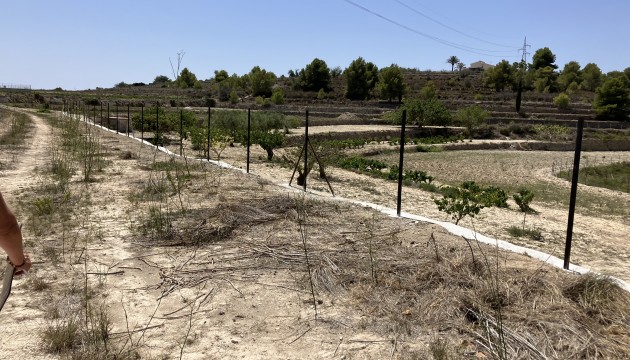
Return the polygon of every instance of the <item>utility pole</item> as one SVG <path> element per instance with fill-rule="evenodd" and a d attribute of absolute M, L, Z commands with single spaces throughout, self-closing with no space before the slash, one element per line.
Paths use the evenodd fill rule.
<path fill-rule="evenodd" d="M 522 95 L 523 79 L 527 62 L 527 56 L 529 53 L 527 49 L 532 47 L 527 44 L 526 36 L 524 40 L 523 48 L 519 49 L 522 53 L 521 68 L 519 76 L 519 80 L 517 92 L 516 105 L 516 113 L 520 113 Z"/>
<path fill-rule="evenodd" d="M 531 45 L 527 44 L 526 36 L 524 40 L 523 48 L 522 48 L 518 50 L 522 52 L 522 63 L 526 63 L 527 59 L 527 55 L 528 55 L 531 53 L 526 50 L 529 48 L 531 48 Z"/>

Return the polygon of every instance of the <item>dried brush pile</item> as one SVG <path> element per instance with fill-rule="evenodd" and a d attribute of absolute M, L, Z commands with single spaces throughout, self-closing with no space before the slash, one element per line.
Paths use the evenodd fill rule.
<path fill-rule="evenodd" d="M 367 210 L 339 206 L 328 202 L 315 202 L 292 196 L 283 195 L 244 199 L 225 199 L 211 209 L 188 212 L 187 218 L 174 222 L 176 244 L 211 249 L 204 253 L 198 252 L 182 269 L 176 269 L 165 278 L 169 291 L 236 274 L 254 277 L 264 271 L 288 271 L 302 276 L 294 277 L 299 284 L 285 284 L 309 292 L 309 282 L 315 284 L 317 299 L 328 298 L 349 308 L 361 317 L 349 315 L 342 320 L 350 326 L 393 336 L 402 341 L 416 342 L 432 333 L 448 342 L 434 342 L 432 346 L 460 358 L 480 353 L 502 359 L 630 358 L 630 296 L 607 277 L 591 275 L 578 276 L 561 271 L 519 255 L 503 252 L 489 246 L 455 237 L 427 225 L 408 223 L 374 214 L 366 217 Z M 311 266 L 306 268 L 306 243 Z M 308 231 L 307 242 L 301 242 L 304 231 Z"/>

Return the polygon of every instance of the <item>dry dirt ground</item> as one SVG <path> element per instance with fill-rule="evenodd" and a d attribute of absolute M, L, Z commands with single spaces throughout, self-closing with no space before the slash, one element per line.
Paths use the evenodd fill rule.
<path fill-rule="evenodd" d="M 13 292 L 1 314 L 0 356 L 30 359 L 55 359 L 67 356 L 49 352 L 43 335 L 79 313 L 84 300 L 93 309 L 103 308 L 110 317 L 109 341 L 130 348 L 142 358 L 157 359 L 267 359 L 351 359 L 430 358 L 444 338 L 456 358 L 489 358 L 492 352 L 483 340 L 481 306 L 474 305 L 478 283 L 487 284 L 480 275 L 463 288 L 461 298 L 452 294 L 448 287 L 465 280 L 446 277 L 443 267 L 455 268 L 465 263 L 470 248 L 479 258 L 496 250 L 459 239 L 437 226 L 388 217 L 362 207 L 301 195 L 299 190 L 276 186 L 288 182 L 292 170 L 265 162 L 262 149 L 253 149 L 252 175 L 190 162 L 185 170 L 155 171 L 156 164 L 167 166 L 176 160 L 132 139 L 97 130 L 100 151 L 109 164 L 86 184 L 75 174 L 70 197 L 77 209 L 63 222 L 42 230 L 43 220 L 27 218 L 40 188 L 47 186 L 46 172 L 54 152 L 52 127 L 41 116 L 30 114 L 33 128 L 25 146 L 16 153 L 1 154 L 0 189 L 24 223 L 25 242 L 35 261 L 32 273 L 15 281 Z M 628 318 L 602 333 L 578 324 L 576 305 L 570 302 L 550 303 L 542 299 L 562 291 L 556 288 L 576 280 L 573 276 L 519 255 L 499 251 L 496 266 L 501 268 L 501 283 L 518 283 L 519 300 L 499 289 L 507 318 L 516 330 L 522 324 L 537 322 L 522 333 L 527 339 L 510 340 L 519 349 L 532 342 L 544 349 L 544 357 L 521 350 L 517 358 L 559 358 L 578 357 L 628 358 Z M 575 258 L 582 265 L 630 281 L 627 220 L 577 215 Z M 337 196 L 395 207 L 395 184 L 335 169 L 329 174 Z M 519 224 L 522 215 L 513 210 L 487 210 L 474 224 L 478 231 L 500 236 L 506 224 Z M 435 208 L 430 194 L 414 189 L 405 189 L 404 211 L 447 220 Z M 535 203 L 538 214 L 527 219 L 550 233 L 561 232 L 566 214 L 562 210 Z M 226 161 L 244 168 L 245 156 L 242 148 L 228 148 L 223 155 Z M 146 200 L 162 185 L 168 188 L 167 201 Z M 323 191 L 329 189 L 323 181 L 311 176 L 308 186 Z M 558 253 L 558 243 L 532 244 L 543 250 Z M 146 219 L 169 222 L 160 234 L 152 232 L 157 226 Z M 471 274 L 487 274 L 473 258 Z M 559 313 L 560 319 L 532 317 Z M 436 260 L 425 268 L 415 263 L 432 261 Z M 569 334 L 544 340 L 549 334 Z"/>

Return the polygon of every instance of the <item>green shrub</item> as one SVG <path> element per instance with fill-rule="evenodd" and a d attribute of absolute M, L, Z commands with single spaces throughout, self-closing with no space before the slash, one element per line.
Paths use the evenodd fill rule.
<path fill-rule="evenodd" d="M 553 104 L 559 108 L 560 109 L 567 109 L 569 108 L 570 100 L 569 96 L 565 93 L 562 93 L 553 98 Z"/>
<path fill-rule="evenodd" d="M 458 124 L 467 128 L 468 135 L 471 136 L 474 129 L 484 124 L 490 113 L 484 109 L 477 105 L 467 107 L 458 109 L 454 116 L 455 120 Z"/>
<path fill-rule="evenodd" d="M 529 190 L 525 188 L 521 188 L 517 193 L 512 196 L 519 207 L 520 211 L 526 213 L 530 213 L 534 211 L 529 205 L 534 197 L 534 193 Z"/>
<path fill-rule="evenodd" d="M 284 139 L 284 134 L 277 130 L 268 131 L 264 131 L 258 130 L 252 134 L 253 139 L 252 143 L 260 145 L 267 153 L 267 158 L 270 162 L 273 158 L 274 154 L 273 150 L 278 147 L 282 146 Z"/>
<path fill-rule="evenodd" d="M 515 226 L 512 226 L 506 229 L 511 236 L 519 238 L 524 237 L 537 241 L 542 241 L 543 237 L 541 231 L 538 229 L 527 229 Z"/>
<path fill-rule="evenodd" d="M 399 110 L 387 116 L 388 120 L 395 124 L 400 124 L 402 119 L 402 114 L 405 109 L 407 113 L 406 123 L 422 126 L 432 125 L 435 126 L 449 126 L 452 120 L 452 114 L 444 104 L 435 98 L 429 98 L 424 100 L 416 99 L 412 99 L 406 100 Z"/>
<path fill-rule="evenodd" d="M 437 95 L 437 90 L 435 84 L 432 80 L 430 80 L 421 88 L 420 93 L 420 98 L 424 100 L 434 99 Z"/>
<path fill-rule="evenodd" d="M 207 128 L 203 127 L 191 127 L 188 131 L 188 137 L 190 140 L 192 145 L 192 149 L 197 151 L 206 149 L 207 143 Z"/>
<path fill-rule="evenodd" d="M 434 200 L 439 210 L 451 215 L 457 224 L 460 220 L 466 216 L 473 217 L 478 214 L 482 208 L 495 206 L 503 208 L 507 207 L 507 200 L 508 196 L 505 191 L 497 187 L 492 186 L 486 187 L 481 187 L 473 181 L 468 181 L 462 183 L 459 187 L 447 186 L 443 186 L 440 190 L 444 198 Z"/>
<path fill-rule="evenodd" d="M 443 199 L 434 199 L 435 204 L 438 206 L 438 210 L 451 215 L 456 224 L 466 216 L 473 218 L 485 207 L 479 199 L 480 188 L 473 182 L 464 182 L 460 187 L 444 186 L 440 189 L 443 196 Z"/>
<path fill-rule="evenodd" d="M 481 199 L 485 206 L 490 207 L 494 206 L 495 207 L 504 208 L 508 207 L 507 201 L 509 197 L 506 191 L 498 187 L 493 186 L 489 186 L 482 189 L 482 197 Z"/>
<path fill-rule="evenodd" d="M 284 104 L 284 93 L 282 89 L 281 88 L 277 88 L 273 90 L 273 91 L 271 99 L 271 102 L 276 105 L 280 105 Z"/>
<path fill-rule="evenodd" d="M 142 113 L 134 113 L 131 120 L 133 129 L 156 132 L 158 125 L 160 133 L 175 131 L 179 131 L 180 125 L 180 111 L 171 111 L 167 112 L 163 107 L 158 108 L 157 113 L 155 107 L 149 107 L 144 110 L 144 121 L 142 121 Z M 186 110 L 182 110 L 181 115 L 184 130 L 196 126 L 198 126 L 199 120 L 193 111 Z"/>
<path fill-rule="evenodd" d="M 514 134 L 520 136 L 530 135 L 531 134 L 535 134 L 535 130 L 533 129 L 532 125 L 526 124 L 522 124 L 514 122 L 510 122 L 507 129 L 508 130 L 510 134 Z"/>
<path fill-rule="evenodd" d="M 236 91 L 234 90 L 230 92 L 229 97 L 229 101 L 231 104 L 235 104 L 241 101 Z"/>

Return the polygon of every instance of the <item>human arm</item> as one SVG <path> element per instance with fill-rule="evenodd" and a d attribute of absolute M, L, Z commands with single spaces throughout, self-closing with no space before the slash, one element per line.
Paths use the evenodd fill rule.
<path fill-rule="evenodd" d="M 7 205 L 0 192 L 0 247 L 7 253 L 9 261 L 13 264 L 17 271 L 22 272 L 28 272 L 31 266 L 31 262 L 27 254 L 24 253 L 22 242 L 22 236 L 20 228 L 16 218 Z"/>

